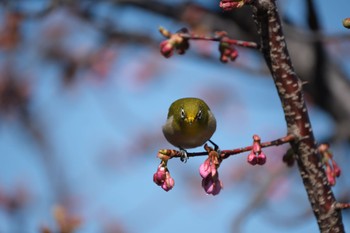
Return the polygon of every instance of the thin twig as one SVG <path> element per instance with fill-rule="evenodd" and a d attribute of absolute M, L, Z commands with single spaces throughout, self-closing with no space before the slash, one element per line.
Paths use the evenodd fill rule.
<path fill-rule="evenodd" d="M 208 36 L 198 35 L 194 34 L 182 33 L 178 33 L 178 35 L 185 39 L 196 40 L 205 40 L 209 41 L 224 42 L 233 45 L 249 48 L 255 49 L 259 49 L 260 47 L 257 43 L 249 41 L 247 41 L 231 39 L 229 37 L 225 36 L 226 37 L 218 36 L 212 36 L 214 37 Z"/>

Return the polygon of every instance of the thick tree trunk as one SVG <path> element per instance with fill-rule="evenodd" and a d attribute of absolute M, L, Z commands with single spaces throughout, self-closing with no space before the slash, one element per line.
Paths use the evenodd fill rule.
<path fill-rule="evenodd" d="M 281 102 L 283 108 L 288 130 L 288 134 L 293 134 L 296 139 L 291 145 L 295 153 L 295 158 L 310 202 L 321 232 L 344 232 L 341 211 L 335 208 L 336 201 L 326 176 L 317 148 L 317 144 L 314 137 L 305 102 L 303 95 L 303 86 L 301 81 L 295 73 L 291 62 L 283 32 L 281 23 L 276 5 L 275 0 L 254 0 L 250 2 L 253 7 L 255 19 L 261 39 L 261 50 L 274 80 Z"/>

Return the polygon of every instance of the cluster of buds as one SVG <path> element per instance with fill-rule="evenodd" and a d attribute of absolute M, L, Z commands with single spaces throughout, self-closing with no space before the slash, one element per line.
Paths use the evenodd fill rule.
<path fill-rule="evenodd" d="M 225 40 L 229 38 L 227 37 L 226 32 L 219 32 L 218 31 L 217 36 L 221 37 L 219 45 L 220 59 L 221 62 L 226 63 L 230 60 L 233 61 L 238 57 L 238 52 L 233 45 L 225 41 Z"/>
<path fill-rule="evenodd" d="M 321 144 L 318 148 L 319 151 L 322 157 L 322 163 L 324 164 L 327 177 L 328 181 L 331 186 L 334 186 L 336 182 L 336 177 L 339 177 L 341 173 L 341 170 L 333 158 L 333 154 L 329 151 L 329 145 L 325 144 Z"/>
<path fill-rule="evenodd" d="M 182 36 L 180 35 L 183 33 L 188 33 L 188 29 L 184 28 L 178 31 L 177 33 L 173 34 L 164 28 L 160 27 L 159 30 L 162 35 L 168 39 L 160 43 L 160 51 L 163 56 L 167 58 L 171 57 L 173 54 L 175 49 L 177 53 L 181 55 L 185 53 L 185 52 L 189 47 L 189 39 Z"/>
<path fill-rule="evenodd" d="M 167 191 L 167 192 L 173 188 L 175 184 L 174 180 L 170 175 L 170 173 L 167 167 L 167 163 L 168 161 L 175 152 L 176 151 L 170 150 L 160 150 L 158 153 L 158 158 L 160 158 L 161 162 L 157 169 L 156 173 L 153 175 L 153 179 L 154 183 L 161 187 L 163 190 Z"/>
<path fill-rule="evenodd" d="M 200 167 L 199 172 L 202 178 L 203 178 L 202 182 L 202 186 L 206 193 L 209 194 L 215 195 L 219 194 L 223 186 L 222 182 L 219 179 L 219 174 L 217 170 L 219 167 L 222 160 L 219 156 L 218 152 L 214 150 L 212 150 L 212 148 L 207 147 L 208 153 L 209 153 L 208 157 Z"/>
<path fill-rule="evenodd" d="M 175 183 L 173 178 L 170 175 L 170 173 L 166 166 L 161 162 L 161 163 L 158 167 L 157 171 L 156 172 L 153 176 L 153 181 L 164 190 L 167 191 L 171 190 L 174 186 Z"/>
<path fill-rule="evenodd" d="M 243 0 L 221 0 L 220 3 L 220 8 L 221 8 L 225 11 L 229 11 L 237 8 L 241 8 L 245 3 L 247 1 Z"/>
<path fill-rule="evenodd" d="M 253 165 L 259 164 L 257 165 L 262 165 L 266 163 L 266 155 L 262 152 L 261 147 L 261 140 L 259 136 L 258 135 L 254 135 L 253 138 L 253 148 L 249 155 L 248 155 L 247 159 L 248 163 L 249 163 Z"/>

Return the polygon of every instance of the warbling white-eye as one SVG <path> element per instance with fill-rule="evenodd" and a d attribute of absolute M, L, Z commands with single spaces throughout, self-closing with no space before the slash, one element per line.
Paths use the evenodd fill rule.
<path fill-rule="evenodd" d="M 168 142 L 177 147 L 181 149 L 184 153 L 184 157 L 186 157 L 181 159 L 186 161 L 187 155 L 185 149 L 193 148 L 198 147 L 202 145 L 208 141 L 216 130 L 216 120 L 210 109 L 206 103 L 202 100 L 197 98 L 183 98 L 177 100 L 171 104 L 168 114 L 166 122 L 162 129 L 164 135 Z"/>

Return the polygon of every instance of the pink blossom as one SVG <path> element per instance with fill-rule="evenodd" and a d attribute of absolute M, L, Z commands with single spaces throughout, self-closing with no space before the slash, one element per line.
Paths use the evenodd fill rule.
<path fill-rule="evenodd" d="M 167 40 L 160 42 L 160 51 L 163 56 L 167 58 L 171 57 L 173 55 L 174 47 L 172 43 L 168 40 Z"/>
<path fill-rule="evenodd" d="M 220 58 L 221 62 L 225 63 L 228 62 L 229 58 L 232 62 L 233 61 L 238 57 L 238 52 L 234 47 L 234 46 L 229 44 L 226 42 L 220 42 L 219 44 Z"/>
<path fill-rule="evenodd" d="M 328 181 L 331 186 L 334 186 L 336 181 L 335 180 L 335 175 L 330 166 L 329 165 L 328 163 L 326 166 L 326 173 Z"/>
<path fill-rule="evenodd" d="M 266 163 L 266 156 L 262 151 L 257 157 L 257 164 L 262 165 Z"/>
<path fill-rule="evenodd" d="M 258 161 L 257 162 L 257 158 L 253 151 L 248 155 L 247 160 L 247 162 L 251 164 L 252 165 L 256 165 Z"/>
<path fill-rule="evenodd" d="M 202 186 L 207 194 L 218 195 L 222 188 L 222 184 L 218 177 L 219 177 L 219 174 L 217 170 L 219 167 L 222 160 L 216 151 L 213 150 L 209 152 L 208 157 L 200 167 L 199 172 L 202 178 Z"/>
<path fill-rule="evenodd" d="M 153 177 L 153 181 L 158 185 L 159 185 L 159 186 L 163 184 L 166 178 L 166 168 L 160 165 L 159 166 L 156 172 Z"/>
<path fill-rule="evenodd" d="M 253 165 L 259 164 L 257 165 L 264 165 L 266 162 L 266 155 L 262 152 L 261 147 L 261 140 L 259 136 L 257 135 L 253 135 L 253 143 L 252 150 L 248 156 L 247 159 L 248 163 L 249 163 Z"/>
<path fill-rule="evenodd" d="M 230 56 L 231 61 L 235 61 L 238 56 L 239 55 L 237 49 L 236 51 L 235 49 L 231 51 Z"/>
<path fill-rule="evenodd" d="M 199 171 L 202 178 L 206 178 L 211 172 L 210 160 L 209 162 L 208 158 L 204 163 L 200 165 Z"/>
<path fill-rule="evenodd" d="M 206 178 L 210 173 L 213 176 L 215 176 L 217 172 L 217 168 L 219 165 L 214 163 L 210 157 L 209 158 L 205 160 L 203 164 L 202 163 L 199 169 L 200 174 L 202 178 Z"/>
<path fill-rule="evenodd" d="M 222 184 L 220 180 L 219 181 L 218 176 L 210 176 L 212 175 L 208 176 L 202 180 L 202 186 L 207 194 L 210 194 L 215 195 L 219 194 L 222 188 Z"/>
<path fill-rule="evenodd" d="M 175 183 L 173 178 L 171 177 L 169 172 L 166 173 L 166 178 L 164 182 L 161 186 L 163 189 L 163 190 L 167 191 L 167 192 L 173 188 Z"/>
<path fill-rule="evenodd" d="M 254 142 L 253 145 L 253 149 L 254 153 L 260 153 L 261 151 L 261 147 L 259 142 Z"/>
<path fill-rule="evenodd" d="M 335 176 L 338 177 L 341 175 L 341 169 L 340 168 L 334 160 L 332 160 L 332 164 Z"/>
<path fill-rule="evenodd" d="M 166 167 L 161 163 L 158 167 L 157 171 L 156 172 L 153 176 L 153 180 L 157 185 L 162 187 L 165 191 L 167 191 L 171 190 L 174 186 L 175 183 L 173 178 L 170 175 L 170 173 Z"/>

